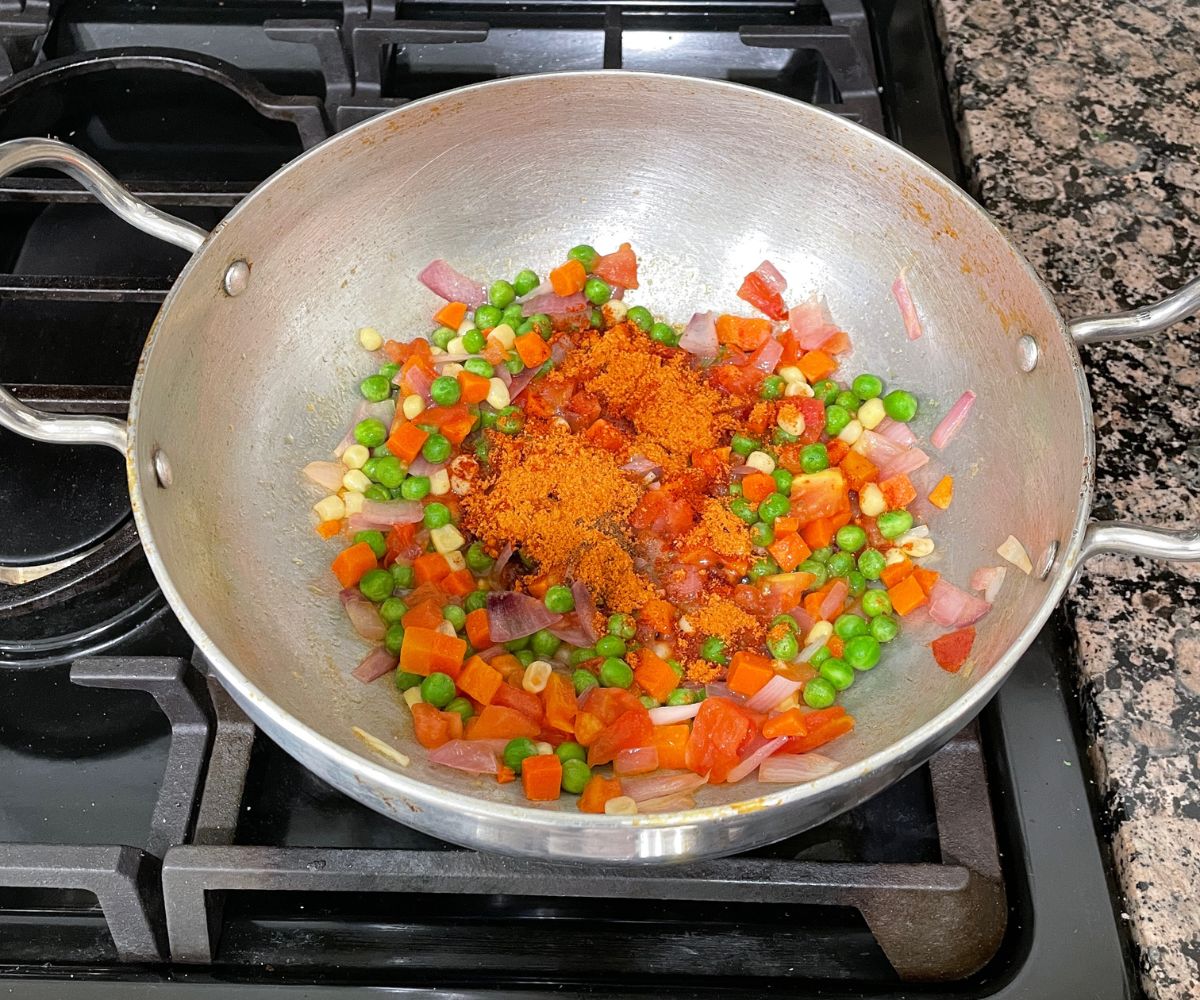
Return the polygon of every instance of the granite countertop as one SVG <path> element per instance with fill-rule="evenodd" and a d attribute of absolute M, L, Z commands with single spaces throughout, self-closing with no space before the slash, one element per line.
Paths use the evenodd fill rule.
<path fill-rule="evenodd" d="M 1200 272 L 1200 7 L 1192 0 L 1073 0 L 939 0 L 935 5 L 973 193 L 1007 230 L 1050 287 L 1066 317 L 1126 308 L 1161 298 Z M 1200 566 L 1107 556 L 1091 561 L 1066 601 L 1078 637 L 1079 689 L 1093 726 L 1092 756 L 1099 776 L 1118 875 L 1146 990 L 1151 997 L 1197 997 L 1200 984 Z M 1098 454 L 1097 517 L 1200 526 L 1200 322 L 1193 319 L 1150 341 L 1092 346 L 1083 351 L 1094 404 Z"/>

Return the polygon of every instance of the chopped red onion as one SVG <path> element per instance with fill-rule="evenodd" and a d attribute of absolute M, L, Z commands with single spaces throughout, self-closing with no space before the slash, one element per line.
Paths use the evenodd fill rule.
<path fill-rule="evenodd" d="M 428 403 L 431 399 L 430 390 L 434 377 L 423 368 L 419 366 L 413 366 L 408 369 L 406 373 L 397 373 L 392 382 L 400 387 L 402 392 L 418 395 Z"/>
<path fill-rule="evenodd" d="M 338 595 L 354 629 L 362 637 L 373 642 L 381 642 L 386 632 L 386 627 L 373 603 L 361 594 L 357 587 L 344 588 Z"/>
<path fill-rule="evenodd" d="M 424 510 L 422 504 L 412 501 L 378 501 L 364 500 L 362 510 L 350 516 L 348 528 L 353 532 L 364 530 L 386 530 L 394 525 L 419 523 L 423 520 Z"/>
<path fill-rule="evenodd" d="M 767 741 L 745 757 L 729 772 L 727 780 L 731 782 L 737 782 L 757 768 L 762 763 L 787 743 L 789 737 L 781 736 Z"/>
<path fill-rule="evenodd" d="M 814 654 L 828 642 L 827 637 L 822 637 L 811 642 L 802 649 L 796 658 L 796 662 L 803 663 L 809 662 Z"/>
<path fill-rule="evenodd" d="M 517 301 L 525 304 L 539 297 L 553 292 L 553 284 L 547 279 L 523 296 L 518 297 Z"/>
<path fill-rule="evenodd" d="M 1002 544 L 996 550 L 999 555 L 1007 561 L 1014 565 L 1027 575 L 1031 575 L 1033 569 L 1031 561 L 1025 548 L 1020 541 L 1010 534 Z"/>
<path fill-rule="evenodd" d="M 430 462 L 421 455 L 414 460 L 407 470 L 407 474 L 411 476 L 430 476 L 437 472 L 446 468 L 445 463 L 441 463 L 435 464 Z"/>
<path fill-rule="evenodd" d="M 471 358 L 476 356 L 469 353 L 461 352 L 457 353 L 443 353 L 433 355 L 433 362 L 436 368 L 451 363 L 460 363 Z"/>
<path fill-rule="evenodd" d="M 342 486 L 342 480 L 347 468 L 340 462 L 314 461 L 309 463 L 304 467 L 303 472 L 306 477 L 330 493 L 337 492 Z"/>
<path fill-rule="evenodd" d="M 370 683 L 394 669 L 398 662 L 398 657 L 392 655 L 382 646 L 371 651 L 351 673 L 354 678 L 364 683 Z"/>
<path fill-rule="evenodd" d="M 848 586 L 845 580 L 837 579 L 823 599 L 819 609 L 819 617 L 825 620 L 831 620 L 841 612 L 848 590 Z"/>
<path fill-rule="evenodd" d="M 629 748 L 620 750 L 614 760 L 613 765 L 614 773 L 619 776 L 630 776 L 648 773 L 657 770 L 659 765 L 659 757 L 657 745 L 647 747 Z"/>
<path fill-rule="evenodd" d="M 705 685 L 705 692 L 707 698 L 716 697 L 724 698 L 739 705 L 744 704 L 745 700 L 743 696 L 732 691 L 724 681 L 714 681 Z"/>
<path fill-rule="evenodd" d="M 503 548 L 499 552 L 495 561 L 489 572 L 492 577 L 498 580 L 501 572 L 509 562 L 513 555 L 515 550 L 511 543 L 506 543 Z"/>
<path fill-rule="evenodd" d="M 700 710 L 701 702 L 697 702 L 687 705 L 672 705 L 662 706 L 650 709 L 648 713 L 652 724 L 656 726 L 674 724 L 685 721 L 696 716 Z"/>
<path fill-rule="evenodd" d="M 756 268 L 754 273 L 758 274 L 770 288 L 781 294 L 787 290 L 787 280 L 770 260 L 765 260 Z"/>
<path fill-rule="evenodd" d="M 788 325 L 799 346 L 806 350 L 818 349 L 840 330 L 833 322 L 824 298 L 814 294 L 808 299 L 790 309 L 788 315 Z"/>
<path fill-rule="evenodd" d="M 494 377 L 498 377 L 506 386 L 511 387 L 513 376 L 505 364 L 502 364 L 494 366 L 495 373 Z M 510 400 L 511 398 L 511 388 L 510 389 Z"/>
<path fill-rule="evenodd" d="M 594 625 L 594 621 L 597 611 L 596 606 L 585 583 L 578 580 L 571 584 L 571 589 L 580 626 L 589 638 L 588 645 L 595 642 L 599 637 Z"/>
<path fill-rule="evenodd" d="M 910 341 L 915 341 L 923 335 L 923 331 L 920 319 L 906 282 L 906 269 L 902 269 L 892 287 L 892 293 L 897 303 Z"/>
<path fill-rule="evenodd" d="M 550 359 L 556 366 L 562 363 L 573 346 L 573 342 L 567 337 L 563 336 L 556 339 L 551 346 Z"/>
<path fill-rule="evenodd" d="M 351 419 L 349 427 L 341 440 L 334 448 L 335 457 L 340 458 L 347 448 L 355 443 L 354 428 L 367 414 L 369 403 L 365 400 L 360 400 Z"/>
<path fill-rule="evenodd" d="M 429 760 L 434 763 L 470 773 L 496 774 L 498 761 L 497 753 L 486 744 L 494 741 L 473 741 L 457 739 L 447 742 L 429 752 Z"/>
<path fill-rule="evenodd" d="M 660 772 L 643 777 L 633 777 L 621 780 L 622 793 L 639 802 L 676 794 L 692 792 L 707 783 L 707 777 L 689 772 L 675 774 Z"/>
<path fill-rule="evenodd" d="M 639 813 L 656 813 L 686 811 L 695 808 L 695 799 L 693 794 L 681 792 L 640 801 L 637 804 Z"/>
<path fill-rule="evenodd" d="M 812 627 L 815 623 L 815 619 L 800 605 L 786 612 L 796 621 L 800 634 L 806 634 Z"/>
<path fill-rule="evenodd" d="M 984 600 L 990 604 L 994 602 L 1003 583 L 1006 575 L 1006 567 L 982 567 L 976 570 L 971 577 L 970 586 L 974 590 L 983 592 Z"/>
<path fill-rule="evenodd" d="M 874 432 L 905 448 L 910 447 L 916 443 L 916 437 L 905 423 L 896 421 L 889 417 L 885 417 L 876 428 Z"/>
<path fill-rule="evenodd" d="M 483 286 L 460 273 L 444 260 L 436 258 L 418 274 L 418 280 L 437 295 L 448 301 L 460 301 L 473 308 L 483 303 L 486 297 Z"/>
<path fill-rule="evenodd" d="M 552 291 L 524 301 L 522 310 L 528 315 L 543 313 L 552 317 L 563 318 L 582 311 L 591 305 L 580 291 L 564 297 L 560 296 Z"/>
<path fill-rule="evenodd" d="M 715 321 L 715 312 L 696 312 L 683 330 L 678 346 L 687 353 L 700 357 L 714 357 L 718 351 L 718 344 Z"/>
<path fill-rule="evenodd" d="M 515 401 L 534 379 L 537 374 L 537 368 L 526 368 L 520 373 L 513 377 L 509 385 L 510 401 Z"/>
<path fill-rule="evenodd" d="M 803 682 L 793 680 L 777 674 L 747 701 L 745 706 L 748 710 L 756 712 L 766 712 L 803 687 Z"/>
<path fill-rule="evenodd" d="M 757 778 L 759 782 L 792 784 L 817 779 L 839 769 L 840 764 L 829 757 L 815 753 L 804 754 L 780 754 L 769 757 L 760 766 Z"/>
<path fill-rule="evenodd" d="M 958 399 L 944 418 L 933 431 L 930 440 L 934 447 L 941 449 L 945 448 L 960 430 L 974 403 L 976 396 L 973 391 L 967 390 Z"/>
<path fill-rule="evenodd" d="M 523 638 L 541 629 L 546 629 L 558 623 L 561 618 L 546 609 L 544 602 L 526 594 L 509 591 L 505 592 L 489 592 L 487 599 L 489 631 L 493 640 L 502 643 Z"/>
<path fill-rule="evenodd" d="M 769 374 L 774 371 L 782 357 L 784 351 L 783 344 L 774 337 L 769 337 L 747 360 L 747 366 Z"/>
<path fill-rule="evenodd" d="M 975 597 L 941 578 L 930 589 L 928 609 L 929 615 L 935 622 L 948 628 L 958 628 L 975 623 L 991 609 L 990 603 Z"/>
<path fill-rule="evenodd" d="M 640 476 L 653 471 L 661 471 L 661 467 L 648 458 L 639 454 L 632 454 L 628 460 L 621 466 L 622 470 Z"/>
<path fill-rule="evenodd" d="M 580 648 L 587 647 L 595 640 L 591 637 L 592 633 L 584 630 L 580 620 L 576 613 L 571 613 L 562 616 L 556 624 L 548 627 L 548 631 L 564 642 Z"/>

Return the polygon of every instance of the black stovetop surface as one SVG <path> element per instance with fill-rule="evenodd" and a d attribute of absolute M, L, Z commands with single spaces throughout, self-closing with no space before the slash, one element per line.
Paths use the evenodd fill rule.
<path fill-rule="evenodd" d="M 673 869 L 582 872 L 468 852 L 397 825 L 345 798 L 277 750 L 189 662 L 192 647 L 154 585 L 132 529 L 119 460 L 92 450 L 35 445 L 0 432 L 0 988 L 23 997 L 327 996 L 365 985 L 438 996 L 611 995 L 957 997 L 1125 997 L 1135 995 L 1127 939 L 1117 914 L 1069 689 L 1069 635 L 1056 617 L 979 720 L 939 756 L 881 795 L 821 827 L 744 856 Z M 510 73 L 609 66 L 722 76 L 815 102 L 882 130 L 958 181 L 960 168 L 929 11 L 921 0 L 736 3 L 425 2 L 386 7 L 364 1 L 227 0 L 222 4 L 28 0 L 13 12 L 0 3 L 0 139 L 49 134 L 79 144 L 150 201 L 209 228 L 273 169 L 330 133 L 403 100 Z M 123 413 L 141 342 L 185 255 L 121 226 L 69 183 L 46 174 L 0 179 L 0 380 L 33 405 L 73 412 Z"/>

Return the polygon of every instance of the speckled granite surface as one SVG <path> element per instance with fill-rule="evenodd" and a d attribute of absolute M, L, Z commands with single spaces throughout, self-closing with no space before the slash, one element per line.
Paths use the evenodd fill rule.
<path fill-rule="evenodd" d="M 1054 291 L 1067 317 L 1122 308 L 1164 296 L 1200 270 L 1200 5 L 1194 0 L 1143 0 L 1137 4 L 1098 0 L 934 0 L 974 194 L 999 220 Z M 1105 556 L 1092 562 L 1071 592 L 1067 606 L 1078 633 L 1080 690 L 1094 721 L 1094 756 L 1104 788 L 1118 869 L 1146 990 L 1152 997 L 1200 997 L 1200 565 L 1169 565 Z M 1200 522 L 1200 323 L 1193 319 L 1153 342 L 1101 345 L 1084 350 L 1096 415 L 1099 470 L 1097 516 L 1164 523 Z"/>

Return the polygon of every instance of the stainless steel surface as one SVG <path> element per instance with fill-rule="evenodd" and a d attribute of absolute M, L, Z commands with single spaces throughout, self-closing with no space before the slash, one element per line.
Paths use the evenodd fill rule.
<path fill-rule="evenodd" d="M 1174 324 L 1195 314 L 1200 310 L 1200 276 L 1183 285 L 1178 291 L 1158 302 L 1116 314 L 1084 317 L 1069 324 L 1069 331 L 1076 344 L 1087 344 L 1148 336 L 1161 332 Z"/>
<path fill-rule="evenodd" d="M 292 162 L 243 201 L 183 269 L 151 330 L 130 402 L 130 483 L 134 513 L 150 562 L 173 608 L 236 701 L 267 734 L 323 779 L 382 813 L 448 840 L 505 853 L 593 861 L 642 862 L 715 856 L 779 839 L 847 809 L 912 769 L 963 727 L 989 699 L 1046 620 L 1082 558 L 1117 540 L 1108 526 L 1086 533 L 1093 481 L 1092 414 L 1076 348 L 1044 285 L 981 209 L 941 175 L 885 139 L 827 113 L 768 93 L 718 82 L 630 73 L 583 73 L 514 78 L 442 94 L 368 121 Z M 329 457 L 354 407 L 354 386 L 365 362 L 354 331 L 368 324 L 399 340 L 425 333 L 435 302 L 414 283 L 417 270 L 436 256 L 478 276 L 548 267 L 581 238 L 603 247 L 629 239 L 640 253 L 644 285 L 631 299 L 683 323 L 696 308 L 738 308 L 735 291 L 744 273 L 768 257 L 789 277 L 795 299 L 819 290 L 854 341 L 853 370 L 872 370 L 920 395 L 917 433 L 926 435 L 965 388 L 979 394 L 971 420 L 935 463 L 955 476 L 955 505 L 936 519 L 936 569 L 963 584 L 1011 532 L 1036 556 L 1057 543 L 1059 555 L 1045 580 L 1013 571 L 980 629 L 971 664 L 957 675 L 939 670 L 919 634 L 894 643 L 884 664 L 842 696 L 859 726 L 829 751 L 844 767 L 830 776 L 789 789 L 740 784 L 704 788 L 691 812 L 623 817 L 582 815 L 570 798 L 548 805 L 525 805 L 509 787 L 432 766 L 412 740 L 404 705 L 386 681 L 364 687 L 348 675 L 366 651 L 342 615 L 328 567 L 330 548 L 311 531 L 312 495 L 297 472 L 309 460 Z M 908 342 L 889 287 L 902 267 L 925 322 L 925 337 Z M 407 769 L 373 756 L 351 733 L 356 725 L 411 752 Z M 228 266 L 239 259 L 252 265 L 255 278 L 236 299 L 221 292 Z M 160 447 L 171 456 L 172 488 L 156 487 L 153 456 Z M 523 151 L 533 144 L 555 151 L 552 168 L 540 169 Z M 1022 373 L 1023 336 L 1037 341 L 1037 367 Z M 587 105 L 587 122 L 560 115 L 559 107 Z M 478 239 L 480 218 L 494 226 L 495 242 Z M 747 135 L 771 135 L 769 146 L 744 141 Z M 618 162 L 596 149 L 621 149 Z"/>

